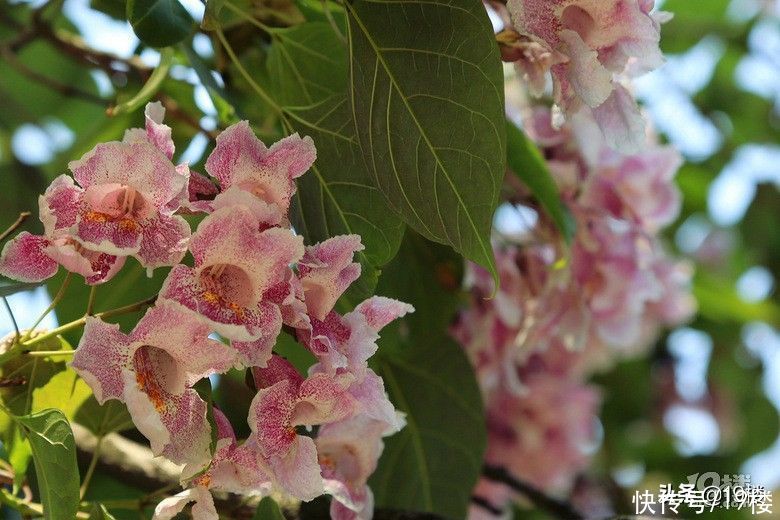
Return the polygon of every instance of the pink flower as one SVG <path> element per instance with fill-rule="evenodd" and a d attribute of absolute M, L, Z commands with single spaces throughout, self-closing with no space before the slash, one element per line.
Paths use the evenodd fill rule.
<path fill-rule="evenodd" d="M 315 441 L 327 493 L 335 497 L 331 503 L 331 518 L 338 520 L 370 520 L 373 515 L 373 496 L 367 484 L 368 479 L 375 470 L 383 448 L 382 438 L 385 434 L 386 424 L 361 415 L 356 417 L 321 427 Z"/>
<path fill-rule="evenodd" d="M 153 520 L 171 520 L 184 510 L 189 503 L 194 503 L 191 512 L 192 520 L 218 520 L 219 516 L 214 505 L 213 497 L 206 487 L 200 486 L 195 486 L 163 500 L 156 506 L 153 516 Z"/>
<path fill-rule="evenodd" d="M 352 262 L 354 253 L 364 249 L 359 235 L 346 235 L 331 238 L 314 246 L 307 247 L 305 255 L 298 264 L 299 275 L 305 297 L 306 306 L 309 314 L 319 320 L 323 320 L 333 308 L 337 300 L 352 283 L 359 278 L 361 270 L 359 264 Z"/>
<path fill-rule="evenodd" d="M 54 180 L 43 195 L 39 197 L 39 217 L 44 225 L 44 236 L 37 236 L 24 231 L 6 244 L 0 256 L 0 274 L 25 282 L 40 282 L 56 274 L 59 264 L 72 272 L 82 275 L 88 284 L 94 285 L 110 280 L 123 266 L 125 258 L 98 251 L 79 242 L 71 233 L 71 229 L 76 223 L 83 194 L 83 190 L 74 185 L 73 180 L 64 174 Z"/>
<path fill-rule="evenodd" d="M 523 397 L 508 393 L 497 394 L 487 405 L 488 445 L 485 459 L 488 464 L 505 467 L 510 473 L 535 486 L 548 491 L 559 491 L 568 488 L 577 472 L 585 468 L 590 460 L 589 452 L 596 440 L 596 418 L 600 399 L 598 394 L 593 388 L 538 372 L 534 377 L 526 378 L 527 392 Z"/>
<path fill-rule="evenodd" d="M 269 149 L 254 134 L 245 120 L 229 127 L 218 136 L 216 146 L 206 162 L 206 169 L 209 174 L 219 180 L 221 191 L 227 191 L 232 185 L 252 194 L 268 204 L 274 204 L 282 214 L 286 214 L 292 197 L 296 190 L 294 180 L 310 168 L 316 157 L 316 150 L 310 137 L 300 138 L 297 133 L 287 137 L 276 143 Z"/>
<path fill-rule="evenodd" d="M 360 379 L 367 368 L 367 361 L 377 350 L 376 341 L 379 337 L 378 331 L 391 322 L 415 310 L 411 305 L 385 297 L 374 296 L 359 304 L 354 310 L 343 316 L 332 310 L 323 321 L 310 317 L 310 327 L 298 329 L 298 339 L 320 359 L 322 370 L 332 372 L 339 368 L 346 368 Z"/>
<path fill-rule="evenodd" d="M 209 457 L 210 430 L 206 417 L 206 405 L 191 387 L 195 382 L 211 374 L 224 372 L 234 364 L 235 352 L 221 343 L 207 338 L 210 329 L 187 314 L 165 305 L 158 305 L 147 312 L 129 335 L 122 333 L 118 325 L 108 324 L 96 318 L 88 317 L 80 343 L 71 363 L 72 367 L 91 387 L 97 400 L 101 404 L 110 399 L 117 399 L 126 403 L 136 426 L 150 441 L 153 452 L 181 464 L 186 463 L 194 468 L 205 463 Z"/>
<path fill-rule="evenodd" d="M 134 139 L 127 142 L 112 142 L 99 144 L 78 161 L 71 162 L 69 166 L 79 187 L 70 186 L 67 199 L 77 207 L 76 221 L 69 230 L 78 242 L 89 249 L 114 255 L 135 256 L 147 269 L 174 264 L 183 258 L 191 229 L 184 219 L 172 213 L 178 209 L 178 200 L 188 181 L 189 173 L 185 168 L 184 173 L 175 168 L 166 155 L 148 141 Z"/>
<path fill-rule="evenodd" d="M 664 14 L 651 14 L 653 2 L 644 0 L 509 0 L 508 8 L 517 31 L 543 47 L 531 56 L 550 56 L 542 60 L 536 58 L 531 63 L 537 67 L 541 64 L 549 66 L 553 77 L 555 101 L 570 116 L 581 110 L 592 111 L 610 145 L 625 151 L 636 151 L 644 142 L 644 124 L 635 102 L 616 77 L 625 74 L 637 75 L 655 69 L 663 63 L 663 57 L 658 46 L 660 35 L 660 23 L 668 18 Z M 534 93 L 539 94 L 538 71 L 531 75 Z M 522 65 L 526 73 L 534 69 L 528 65 Z"/>
<path fill-rule="evenodd" d="M 287 275 L 290 264 L 296 262 L 303 254 L 302 237 L 293 235 L 291 230 L 277 227 L 259 231 L 255 216 L 246 207 L 234 206 L 219 209 L 204 219 L 191 239 L 190 248 L 194 258 L 194 268 L 179 264 L 173 268 L 163 285 L 160 296 L 195 314 L 215 331 L 227 338 L 237 341 L 233 344 L 243 355 L 243 362 L 250 365 L 264 364 L 282 325 L 279 308 L 273 303 L 264 300 L 264 291 L 283 281 Z"/>
<path fill-rule="evenodd" d="M 322 373 L 314 374 L 304 380 L 288 362 L 277 355 L 269 360 L 267 369 L 253 368 L 255 383 L 259 389 L 250 406 L 249 423 L 252 433 L 244 445 L 254 447 L 272 469 L 275 481 L 288 493 L 302 500 L 310 500 L 323 493 L 324 487 L 317 459 L 317 450 L 313 440 L 309 437 L 298 434 L 296 427 L 321 425 L 340 421 L 354 414 L 357 404 L 347 390 L 353 378 L 346 374 L 334 376 Z"/>

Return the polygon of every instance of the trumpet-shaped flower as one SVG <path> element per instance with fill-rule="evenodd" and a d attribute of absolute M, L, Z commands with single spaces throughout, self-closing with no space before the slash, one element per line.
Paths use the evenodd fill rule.
<path fill-rule="evenodd" d="M 570 116 L 583 109 L 591 111 L 610 145 L 625 151 L 636 151 L 644 142 L 644 123 L 635 102 L 619 80 L 619 75 L 637 75 L 654 69 L 662 64 L 663 58 L 658 45 L 660 38 L 660 24 L 668 18 L 665 14 L 651 13 L 654 2 L 645 0 L 510 0 L 507 5 L 514 25 L 519 33 L 542 47 L 531 54 L 521 53 L 517 55 L 522 69 L 530 78 L 534 95 L 540 93 L 539 66 L 547 66 L 552 73 L 556 103 Z"/>
<path fill-rule="evenodd" d="M 249 423 L 252 433 L 244 445 L 254 447 L 272 469 L 275 480 L 286 492 L 303 500 L 310 500 L 323 493 L 323 483 L 317 459 L 317 452 L 313 438 L 299 434 L 297 427 L 321 425 L 340 421 L 355 413 L 358 405 L 347 390 L 353 379 L 349 374 L 333 375 L 321 373 L 313 374 L 306 379 L 302 378 L 288 362 L 275 355 L 268 363 L 268 369 L 253 369 L 254 380 L 259 389 L 250 406 Z"/>
<path fill-rule="evenodd" d="M 82 275 L 88 284 L 98 284 L 109 280 L 117 273 L 124 263 L 125 257 L 101 252 L 84 245 L 73 237 L 70 230 L 76 223 L 83 191 L 74 184 L 72 178 L 62 174 L 54 180 L 43 195 L 39 197 L 39 217 L 44 226 L 44 235 L 40 236 L 23 232 L 6 244 L 0 257 L 0 273 L 16 280 L 28 282 L 40 282 L 56 274 L 59 264 L 72 272 Z"/>
<path fill-rule="evenodd" d="M 84 333 L 70 365 L 91 387 L 97 400 L 101 404 L 110 399 L 117 399 L 126 403 L 136 426 L 150 441 L 153 452 L 157 455 L 163 455 L 177 463 L 186 463 L 196 467 L 209 459 L 210 428 L 206 416 L 206 406 L 191 385 L 210 374 L 223 372 L 233 365 L 235 352 L 227 346 L 208 338 L 209 328 L 188 314 L 166 305 L 158 305 L 147 312 L 129 335 L 121 332 L 118 325 L 108 324 L 95 317 L 87 318 Z"/>
<path fill-rule="evenodd" d="M 128 142 L 112 142 L 99 144 L 78 161 L 71 162 L 69 166 L 79 187 L 73 186 L 69 194 L 71 200 L 78 200 L 76 221 L 70 230 L 76 240 L 89 249 L 114 255 L 134 256 L 148 269 L 177 263 L 184 255 L 190 232 L 189 226 L 183 218 L 174 215 L 181 193 L 186 191 L 189 173 L 176 169 L 166 155 L 150 142 L 143 140 L 132 140 Z"/>
<path fill-rule="evenodd" d="M 297 133 L 287 137 L 268 148 L 254 134 L 246 120 L 230 126 L 218 136 L 216 146 L 206 162 L 206 169 L 209 174 L 219 180 L 222 191 L 228 190 L 232 185 L 250 193 L 269 204 L 275 204 L 281 213 L 286 214 L 292 197 L 296 190 L 294 179 L 305 173 L 312 165 L 316 157 L 316 150 L 310 137 L 300 138 Z"/>
<path fill-rule="evenodd" d="M 190 248 L 194 258 L 194 268 L 179 264 L 172 269 L 161 290 L 161 298 L 172 301 L 196 315 L 224 337 L 240 342 L 261 342 L 253 347 L 242 345 L 247 348 L 261 348 L 274 341 L 281 327 L 281 316 L 277 305 L 262 299 L 264 291 L 285 279 L 289 264 L 296 262 L 303 254 L 302 238 L 283 228 L 273 228 L 259 232 L 254 215 L 243 206 L 220 208 L 204 219 L 191 239 Z"/>
<path fill-rule="evenodd" d="M 373 420 L 363 414 L 346 420 L 321 427 L 315 440 L 326 491 L 335 498 L 331 503 L 331 518 L 337 520 L 369 520 L 373 515 L 373 495 L 366 482 L 375 469 L 383 448 L 382 438 L 386 433 L 386 424 Z"/>
<path fill-rule="evenodd" d="M 307 247 L 305 255 L 299 263 L 298 268 L 301 282 L 305 296 L 305 301 L 309 314 L 319 320 L 323 320 L 333 308 L 337 300 L 349 286 L 353 282 L 359 278 L 361 270 L 359 264 L 352 262 L 354 253 L 364 249 L 359 235 L 346 235 L 331 238 L 312 247 Z"/>

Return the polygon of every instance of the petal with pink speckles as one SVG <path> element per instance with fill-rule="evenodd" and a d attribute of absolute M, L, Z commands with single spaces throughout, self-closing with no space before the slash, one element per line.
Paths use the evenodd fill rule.
<path fill-rule="evenodd" d="M 98 144 L 79 160 L 69 163 L 69 167 L 73 173 L 75 179 L 81 187 L 88 190 L 90 187 L 108 184 L 127 186 L 142 194 L 146 203 L 157 209 L 163 208 L 184 189 L 187 183 L 187 178 L 179 173 L 167 157 L 158 149 L 148 142 L 112 142 Z"/>
<path fill-rule="evenodd" d="M 174 265 L 181 261 L 187 250 L 187 246 L 191 233 L 190 226 L 184 218 L 176 215 L 172 216 L 160 215 L 159 217 L 150 219 L 144 222 L 143 226 L 142 235 L 137 257 L 143 266 L 150 270 L 158 267 Z"/>
<path fill-rule="evenodd" d="M 45 253 L 45 248 L 49 246 L 50 241 L 44 237 L 33 235 L 25 231 L 6 243 L 0 254 L 0 274 L 9 278 L 23 282 L 35 283 L 45 280 L 55 275 L 58 269 L 58 263 Z"/>
<path fill-rule="evenodd" d="M 303 501 L 309 501 L 324 493 L 324 482 L 321 475 L 321 471 L 317 459 L 317 450 L 313 440 L 309 437 L 297 436 L 285 456 L 281 457 L 273 457 L 269 460 L 269 464 L 272 469 L 275 479 L 285 492 Z"/>
<path fill-rule="evenodd" d="M 206 169 L 208 173 L 219 180 L 222 190 L 227 190 L 231 185 L 236 185 L 269 203 L 277 204 L 285 212 L 295 191 L 294 179 L 305 173 L 315 160 L 316 151 L 310 138 L 300 138 L 296 133 L 276 143 L 269 150 L 254 134 L 245 120 L 228 128 L 218 136 L 216 146 L 206 163 Z"/>
<path fill-rule="evenodd" d="M 349 286 L 353 282 L 359 278 L 361 270 L 358 263 L 353 262 L 354 253 L 364 249 L 359 235 L 344 235 L 331 238 L 308 248 L 298 265 L 301 283 L 305 294 L 305 300 L 309 314 L 322 321 L 332 309 L 337 300 Z"/>
<path fill-rule="evenodd" d="M 75 224 L 80 210 L 83 194 L 83 190 L 75 184 L 71 177 L 63 174 L 54 179 L 43 195 L 39 196 L 39 217 L 44 226 L 46 236 L 52 236 L 56 230 L 68 229 Z"/>
<path fill-rule="evenodd" d="M 88 317 L 78 346 L 71 362 L 71 366 L 92 389 L 97 401 L 102 404 L 109 399 L 123 399 L 124 382 L 122 376 L 122 371 L 129 362 L 131 354 L 130 337 L 120 331 L 119 325 L 106 323 L 97 318 Z"/>
<path fill-rule="evenodd" d="M 365 300 L 354 309 L 364 316 L 369 327 L 377 332 L 393 321 L 404 316 L 408 313 L 412 313 L 415 309 L 412 305 L 393 299 L 380 296 L 375 296 Z"/>

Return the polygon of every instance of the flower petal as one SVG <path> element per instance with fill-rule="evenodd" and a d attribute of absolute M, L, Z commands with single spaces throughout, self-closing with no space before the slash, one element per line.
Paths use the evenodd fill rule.
<path fill-rule="evenodd" d="M 188 180 L 176 170 L 174 166 L 164 154 L 149 142 L 109 142 L 99 144 L 77 161 L 70 162 L 69 167 L 79 185 L 86 189 L 92 186 L 113 183 L 134 188 L 148 198 L 148 202 L 158 209 L 163 208 L 184 189 Z"/>
<path fill-rule="evenodd" d="M 215 508 L 212 495 L 205 487 L 199 486 L 195 486 L 163 500 L 156 506 L 152 520 L 170 520 L 183 511 L 184 507 L 191 502 L 196 502 L 192 509 L 192 516 L 193 520 L 218 520 L 219 516 Z"/>
<path fill-rule="evenodd" d="M 45 280 L 55 275 L 58 269 L 58 263 L 45 253 L 45 249 L 51 243 L 45 237 L 34 235 L 24 231 L 5 244 L 0 255 L 0 274 L 18 281 L 33 283 Z"/>
<path fill-rule="evenodd" d="M 56 230 L 67 229 L 76 223 L 84 191 L 76 185 L 71 177 L 63 174 L 54 179 L 43 195 L 39 196 L 39 217 L 44 226 L 46 236 L 52 236 Z"/>
<path fill-rule="evenodd" d="M 70 365 L 91 388 L 98 402 L 102 404 L 109 399 L 123 399 L 124 383 L 122 372 L 130 360 L 130 337 L 121 332 L 118 324 L 108 324 L 97 318 L 87 317 L 83 333 Z"/>
<path fill-rule="evenodd" d="M 360 303 L 354 310 L 363 314 L 369 327 L 378 332 L 387 325 L 393 321 L 404 316 L 408 313 L 412 313 L 415 309 L 412 305 L 393 299 L 380 296 L 373 296 Z"/>
<path fill-rule="evenodd" d="M 304 173 L 311 165 L 316 157 L 316 151 L 310 138 L 301 138 L 296 134 L 289 136 L 273 145 L 270 150 L 256 137 L 245 120 L 228 128 L 218 136 L 216 146 L 206 162 L 206 169 L 208 173 L 219 180 L 223 191 L 234 185 L 254 194 L 266 202 L 276 204 L 285 212 L 289 206 L 289 202 L 295 191 L 294 179 Z"/>
<path fill-rule="evenodd" d="M 310 501 L 324 493 L 324 482 L 321 475 L 321 471 L 317 458 L 317 450 L 313 440 L 309 437 L 297 436 L 288 452 L 282 457 L 272 457 L 269 462 L 276 480 L 285 492 L 303 501 Z"/>
<path fill-rule="evenodd" d="M 359 264 L 352 261 L 355 252 L 360 251 L 364 249 L 359 235 L 345 235 L 331 238 L 314 246 L 308 247 L 298 266 L 300 274 L 300 278 L 305 294 L 305 301 L 310 314 L 321 321 L 330 312 L 338 299 L 349 286 L 353 282 L 359 278 L 361 270 Z"/>
<path fill-rule="evenodd" d="M 150 271 L 156 267 L 171 266 L 181 261 L 187 250 L 187 245 L 191 232 L 190 227 L 186 220 L 179 216 L 158 215 L 160 216 L 146 221 L 143 226 L 141 242 L 137 257 L 142 265 Z"/>

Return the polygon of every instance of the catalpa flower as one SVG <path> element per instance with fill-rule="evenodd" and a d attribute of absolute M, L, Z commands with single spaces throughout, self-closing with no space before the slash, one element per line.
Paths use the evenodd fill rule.
<path fill-rule="evenodd" d="M 174 264 L 180 261 L 186 252 L 186 245 L 190 235 L 190 227 L 184 219 L 172 213 L 178 209 L 177 199 L 186 188 L 189 174 L 177 170 L 163 152 L 146 140 L 133 140 L 129 142 L 112 142 L 99 144 L 78 161 L 71 162 L 69 166 L 78 185 L 70 189 L 70 199 L 78 200 L 76 222 L 71 228 L 74 238 L 85 247 L 110 254 L 136 257 L 147 269 Z"/>
<path fill-rule="evenodd" d="M 137 429 L 148 438 L 154 455 L 164 455 L 175 463 L 186 464 L 196 469 L 209 460 L 210 429 L 206 416 L 206 405 L 192 387 L 195 382 L 212 374 L 226 372 L 234 363 L 235 352 L 219 342 L 208 338 L 209 328 L 187 314 L 167 305 L 158 305 L 147 311 L 129 335 L 121 332 L 118 325 L 106 323 L 97 318 L 88 316 L 82 338 L 71 363 L 72 367 L 91 387 L 97 400 L 101 404 L 110 399 L 118 399 L 127 405 Z"/>
<path fill-rule="evenodd" d="M 651 13 L 654 0 L 510 0 L 507 5 L 517 31 L 542 46 L 548 53 L 539 50 L 532 57 L 546 55 L 545 61 L 536 59 L 533 64 L 538 67 L 540 63 L 548 65 L 552 73 L 556 102 L 569 116 L 582 109 L 590 110 L 611 145 L 625 151 L 636 151 L 644 142 L 644 122 L 634 101 L 617 76 L 626 74 L 637 75 L 655 69 L 664 62 L 659 48 L 660 24 L 669 17 L 662 13 Z M 539 83 L 538 78 L 532 78 L 537 95 Z M 522 65 L 523 70 L 534 70 L 531 66 Z"/>
<path fill-rule="evenodd" d="M 322 322 L 314 317 L 310 317 L 311 328 L 297 330 L 298 338 L 318 357 L 323 371 L 333 372 L 339 368 L 345 368 L 360 380 L 367 367 L 367 361 L 377 350 L 378 331 L 393 321 L 415 310 L 411 305 L 385 297 L 374 296 L 361 303 L 352 311 L 343 316 L 332 310 Z"/>
<path fill-rule="evenodd" d="M 296 190 L 294 179 L 304 174 L 311 166 L 316 158 L 316 150 L 310 137 L 300 138 L 297 133 L 285 138 L 268 148 L 254 134 L 246 121 L 242 121 L 224 130 L 217 138 L 217 145 L 206 161 L 206 171 L 219 181 L 221 190 L 226 191 L 233 186 L 250 193 L 264 202 L 275 205 L 279 212 L 286 215 L 292 197 Z"/>
<path fill-rule="evenodd" d="M 334 497 L 330 508 L 331 518 L 335 520 L 370 520 L 373 515 L 373 495 L 367 484 L 367 480 L 376 468 L 378 460 L 383 450 L 382 437 L 387 434 L 386 425 L 382 422 L 373 420 L 362 414 L 349 419 L 321 427 L 315 440 L 326 492 Z"/>
<path fill-rule="evenodd" d="M 252 433 L 244 445 L 254 448 L 272 470 L 275 482 L 286 492 L 302 500 L 311 500 L 324 492 L 324 485 L 320 472 L 316 447 L 312 438 L 299 434 L 297 428 L 303 426 L 314 426 L 337 422 L 354 414 L 358 405 L 347 390 L 354 377 L 347 374 L 333 376 L 322 373 L 313 374 L 305 379 L 283 358 L 273 356 L 265 369 L 257 368 L 253 369 L 255 384 L 259 389 L 251 404 L 248 420 Z"/>
<path fill-rule="evenodd" d="M 173 268 L 162 287 L 160 297 L 174 303 L 192 313 L 224 337 L 235 341 L 233 345 L 244 354 L 243 364 L 263 365 L 282 326 L 280 310 L 273 302 L 263 300 L 264 291 L 284 280 L 290 265 L 300 259 L 304 252 L 302 237 L 293 235 L 289 229 L 274 227 L 260 232 L 255 217 L 245 206 L 233 206 L 219 209 L 204 219 L 190 241 L 190 250 L 194 258 L 194 268 L 179 264 Z"/>
<path fill-rule="evenodd" d="M 6 244 L 0 256 L 0 274 L 24 282 L 39 282 L 54 276 L 60 264 L 69 271 L 82 275 L 88 284 L 94 285 L 108 281 L 121 269 L 125 260 L 125 256 L 118 256 L 99 251 L 84 245 L 71 234 L 71 228 L 76 224 L 83 194 L 70 177 L 62 175 L 54 180 L 43 195 L 39 197 L 39 217 L 44 225 L 44 235 L 40 236 L 23 232 Z"/>

